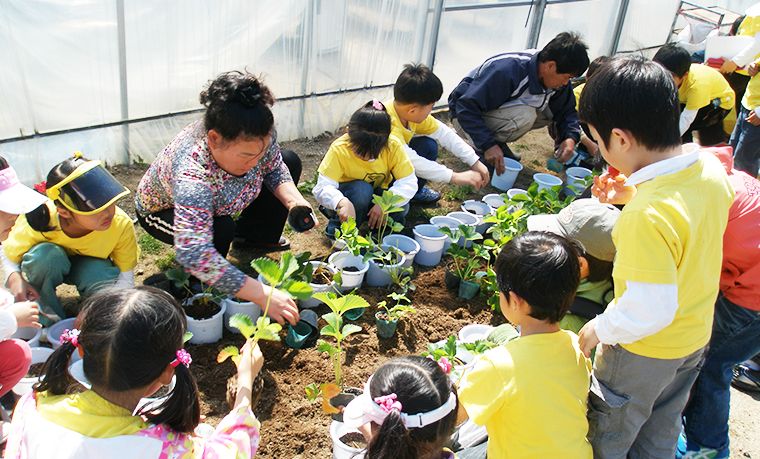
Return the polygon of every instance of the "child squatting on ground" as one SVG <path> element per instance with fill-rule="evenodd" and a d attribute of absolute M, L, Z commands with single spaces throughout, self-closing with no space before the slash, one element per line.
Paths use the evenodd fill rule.
<path fill-rule="evenodd" d="M 366 459 L 454 459 L 454 454 L 442 447 L 454 431 L 458 405 L 456 391 L 448 376 L 434 360 L 417 356 L 406 356 L 391 360 L 379 368 L 365 383 L 363 394 L 351 401 L 344 410 L 343 417 L 346 426 L 361 430 L 368 442 Z"/>
<path fill-rule="evenodd" d="M 63 283 L 75 285 L 81 296 L 88 296 L 100 289 L 111 285 L 130 286 L 134 284 L 134 271 L 139 253 L 132 219 L 114 204 L 116 200 L 130 192 L 96 160 L 90 161 L 77 154 L 52 168 L 47 177 L 45 193 L 50 200 L 19 219 L 3 245 L 7 261 L 2 264 L 7 277 L 6 284 L 17 299 L 37 297 L 43 314 L 39 322 L 46 326 L 66 317 L 55 291 L 56 287 Z"/>
<path fill-rule="evenodd" d="M 34 297 L 21 299 L 16 303 L 12 294 L 0 288 L 0 398 L 4 397 L 26 374 L 31 364 L 31 349 L 23 339 L 8 339 L 21 327 L 40 327 L 37 302 L 31 301 Z M 4 158 L 0 156 L 0 243 L 6 240 L 19 214 L 30 211 L 43 204 L 47 200 L 44 196 L 21 184 L 15 171 Z M 5 415 L 5 410 L 0 406 L 0 444 L 4 443 L 10 430 L 10 421 Z M 5 259 L 4 255 L 0 248 L 0 259 Z"/>
<path fill-rule="evenodd" d="M 313 191 L 313 196 L 320 205 L 320 210 L 329 220 L 325 233 L 329 238 L 334 239 L 335 230 L 351 216 L 359 227 L 366 218 L 371 229 L 378 229 L 382 224 L 382 211 L 379 205 L 372 205 L 373 196 L 386 189 L 403 198 L 403 210 L 388 216 L 403 225 L 409 209 L 409 201 L 417 192 L 417 181 L 412 164 L 402 147 L 402 142 L 391 135 L 391 119 L 383 104 L 375 99 L 358 110 L 351 117 L 345 134 L 333 142 L 324 157 L 318 169 L 318 179 Z"/>
<path fill-rule="evenodd" d="M 596 458 L 645 457 L 674 458 L 681 425 L 681 415 L 710 337 L 714 305 L 718 292 L 722 254 L 722 237 L 734 194 L 722 165 L 712 154 L 701 152 L 696 144 L 680 145 L 678 91 L 670 73 L 658 64 L 638 57 L 616 59 L 601 68 L 587 84 L 580 101 L 580 116 L 598 143 L 603 157 L 612 168 L 596 179 L 593 192 L 603 202 L 625 205 L 612 234 L 616 249 L 613 273 L 615 298 L 605 311 L 583 327 L 580 334 L 580 345 L 586 355 L 598 344 L 589 399 L 589 436 Z"/>
<path fill-rule="evenodd" d="M 61 345 L 48 359 L 41 382 L 20 400 L 13 420 L 5 454 L 6 458 L 55 458 L 65 459 L 79 457 L 138 458 L 181 458 L 235 459 L 252 457 L 259 444 L 259 425 L 250 408 L 253 379 L 262 367 L 263 358 L 258 347 L 244 346 L 238 368 L 238 392 L 233 408 L 206 441 L 192 434 L 200 421 L 200 400 L 195 380 L 189 368 L 191 357 L 183 348 L 186 320 L 182 308 L 168 293 L 149 287 L 140 287 L 104 289 L 86 300 L 78 320 L 78 329 L 65 330 Z M 69 374 L 68 363 L 73 351 L 82 353 L 84 374 L 92 386 L 88 391 Z M 140 406 L 140 400 L 153 394 L 162 386 L 168 385 L 175 378 L 174 388 L 159 406 Z"/>
<path fill-rule="evenodd" d="M 485 425 L 488 432 L 489 442 L 458 452 L 460 459 L 484 459 L 487 455 L 488 459 L 554 457 L 591 459 L 593 450 L 586 438 L 588 427 L 586 409 L 591 363 L 580 350 L 577 337 L 574 333 L 560 329 L 558 323 L 570 307 L 580 282 L 579 251 L 562 236 L 544 232 L 528 232 L 514 238 L 503 247 L 494 266 L 501 297 L 501 311 L 510 323 L 521 326 L 521 337 L 486 352 L 471 371 L 464 375 L 459 388 L 460 416 L 462 422 L 467 416 L 478 425 Z"/>

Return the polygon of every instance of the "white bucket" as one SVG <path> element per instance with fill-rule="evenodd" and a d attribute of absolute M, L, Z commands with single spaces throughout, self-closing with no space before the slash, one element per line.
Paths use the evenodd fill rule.
<path fill-rule="evenodd" d="M 405 253 L 405 261 L 402 267 L 406 268 L 411 267 L 416 255 L 420 249 L 420 244 L 415 239 L 399 234 L 392 234 L 383 238 L 382 242 L 392 247 L 396 247 Z"/>
<path fill-rule="evenodd" d="M 478 222 L 476 225 L 476 231 L 482 235 L 485 235 L 487 229 L 495 224 L 493 223 L 484 223 L 483 218 L 491 213 L 491 207 L 487 204 L 483 202 L 474 200 L 465 200 L 461 207 L 462 211 L 470 213 L 474 215 L 478 218 Z"/>
<path fill-rule="evenodd" d="M 211 317 L 206 319 L 197 319 L 187 316 L 187 331 L 193 333 L 193 337 L 188 341 L 193 344 L 198 344 L 213 343 L 219 341 L 222 337 L 224 325 L 224 314 L 226 310 L 225 304 L 222 301 L 220 305 L 221 310 Z M 193 301 L 196 297 L 208 295 L 202 293 L 189 298 L 183 302 L 183 305 Z"/>
<path fill-rule="evenodd" d="M 9 339 L 20 339 L 25 341 L 31 347 L 39 347 L 40 339 L 42 331 L 42 328 L 40 328 L 29 326 L 18 328 L 16 332 L 9 337 Z"/>
<path fill-rule="evenodd" d="M 478 218 L 474 215 L 467 212 L 458 211 L 460 212 L 452 212 L 446 215 L 449 217 L 454 218 L 462 222 L 462 224 L 476 228 L 479 222 Z M 469 239 L 466 243 L 465 248 L 471 248 L 473 241 Z M 462 237 L 458 242 L 461 248 L 463 242 L 464 242 Z"/>
<path fill-rule="evenodd" d="M 585 181 L 587 177 L 592 175 L 592 171 L 583 167 L 569 167 L 566 172 L 567 179 L 566 180 L 567 185 L 564 190 L 567 196 L 579 196 L 585 189 Z"/>
<path fill-rule="evenodd" d="M 405 256 L 401 253 L 401 259 L 399 263 L 388 265 L 383 265 L 376 260 L 369 260 L 370 265 L 365 278 L 368 285 L 376 287 L 389 285 L 392 281 L 390 273 L 393 270 L 397 270 L 401 268 L 405 261 Z M 390 249 L 390 245 L 382 244 L 382 249 L 386 250 Z"/>
<path fill-rule="evenodd" d="M 230 327 L 229 322 L 230 318 L 236 314 L 242 314 L 248 316 L 255 324 L 262 312 L 259 306 L 252 302 L 247 301 L 243 302 L 239 302 L 234 298 L 226 298 L 224 301 L 225 307 L 225 311 L 223 315 L 223 320 L 225 328 L 232 333 L 241 333 L 236 327 Z"/>
<path fill-rule="evenodd" d="M 539 192 L 544 189 L 549 189 L 555 186 L 560 186 L 564 183 L 562 179 L 553 175 L 544 173 L 537 173 L 533 175 L 534 182 L 538 184 L 538 190 Z"/>
<path fill-rule="evenodd" d="M 512 188 L 507 191 L 508 198 L 511 199 L 518 195 L 523 195 L 527 196 L 527 190 L 522 189 L 518 188 Z"/>
<path fill-rule="evenodd" d="M 335 269 L 341 272 L 342 281 L 342 285 L 339 289 L 341 293 L 345 293 L 357 288 L 360 288 L 364 279 L 365 275 L 369 268 L 369 262 L 363 262 L 363 256 L 355 256 L 346 251 L 334 252 L 329 256 L 328 261 Z M 351 267 L 358 268 L 360 271 L 346 271 L 345 267 Z"/>
<path fill-rule="evenodd" d="M 28 378 L 24 377 L 12 389 L 15 394 L 22 396 L 31 391 L 34 384 L 38 382 L 39 378 L 37 377 L 30 377 Z M 31 364 L 37 364 L 35 363 L 45 362 L 54 351 L 53 349 L 44 347 L 33 347 L 31 350 Z"/>
<path fill-rule="evenodd" d="M 496 175 L 494 172 L 491 182 L 493 186 L 503 191 L 510 189 L 513 185 L 519 173 L 523 168 L 522 164 L 510 158 L 504 157 L 504 163 L 505 169 L 503 175 Z"/>
<path fill-rule="evenodd" d="M 446 216 L 435 216 L 430 219 L 430 223 L 440 227 L 456 228 L 462 223 L 460 220 Z M 445 236 L 443 252 L 446 252 L 452 243 L 451 239 L 447 236 L 443 235 Z M 457 242 L 460 246 L 463 241 L 461 239 Z"/>
<path fill-rule="evenodd" d="M 501 194 L 497 193 L 491 193 L 493 194 L 488 194 L 483 197 L 482 200 L 485 203 L 494 210 L 495 210 L 505 205 L 506 203 L 504 199 Z"/>
<path fill-rule="evenodd" d="M 416 240 L 420 246 L 420 250 L 417 255 L 416 260 L 419 265 L 428 266 L 434 266 L 440 263 L 445 244 L 448 237 L 438 231 L 439 226 L 432 224 L 419 224 L 412 229 Z"/>
<path fill-rule="evenodd" d="M 332 281 L 328 284 L 320 284 L 310 283 L 312 290 L 312 294 L 320 292 L 337 292 L 336 282 Z M 316 272 L 318 268 L 325 269 L 334 275 L 337 272 L 336 268 L 326 263 L 318 261 L 310 261 L 306 263 L 311 263 L 313 267 L 313 272 Z M 299 301 L 299 307 L 304 308 L 314 308 L 323 303 L 314 297 L 307 298 L 309 299 Z"/>
<path fill-rule="evenodd" d="M 333 442 L 333 459 L 364 459 L 366 450 L 351 447 L 340 441 L 341 437 L 349 433 L 360 433 L 358 430 L 346 427 L 344 423 L 333 420 L 330 427 L 330 435 Z"/>

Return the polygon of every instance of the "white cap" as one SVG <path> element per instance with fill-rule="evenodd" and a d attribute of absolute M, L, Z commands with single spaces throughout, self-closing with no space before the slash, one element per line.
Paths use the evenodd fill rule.
<path fill-rule="evenodd" d="M 0 211 L 12 214 L 24 214 L 33 210 L 46 202 L 48 198 L 44 195 L 37 192 L 20 183 L 14 169 L 10 166 L 0 171 Z"/>

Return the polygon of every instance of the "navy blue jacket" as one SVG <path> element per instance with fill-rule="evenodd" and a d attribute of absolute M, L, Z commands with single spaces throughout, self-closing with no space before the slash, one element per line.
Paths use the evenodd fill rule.
<path fill-rule="evenodd" d="M 506 106 L 520 104 L 534 106 L 542 110 L 547 105 L 552 114 L 552 118 L 557 124 L 560 140 L 571 138 L 579 142 L 581 130 L 579 119 L 575 108 L 576 102 L 570 83 L 556 90 L 546 89 L 540 83 L 538 77 L 538 51 L 530 51 L 500 54 L 489 59 L 467 75 L 451 93 L 448 99 L 451 119 L 456 118 L 462 127 L 470 136 L 478 149 L 484 151 L 497 144 L 495 138 L 482 119 L 484 113 Z"/>

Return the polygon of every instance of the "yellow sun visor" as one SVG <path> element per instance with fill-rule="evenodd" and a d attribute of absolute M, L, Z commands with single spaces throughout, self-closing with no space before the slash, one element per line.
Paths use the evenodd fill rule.
<path fill-rule="evenodd" d="M 103 210 L 123 196 L 129 194 L 129 190 L 107 171 L 100 161 L 92 160 L 79 166 L 61 182 L 47 188 L 46 194 L 50 199 L 59 201 L 72 212 L 85 215 L 94 214 Z"/>

